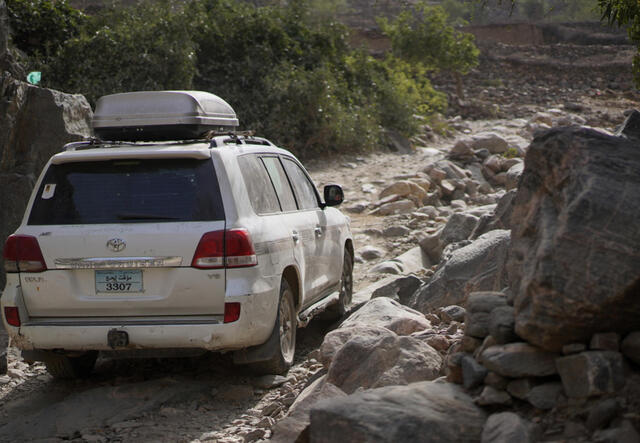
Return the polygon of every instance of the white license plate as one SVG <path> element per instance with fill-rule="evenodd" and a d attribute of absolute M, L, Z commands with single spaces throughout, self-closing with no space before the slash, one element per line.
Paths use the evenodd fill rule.
<path fill-rule="evenodd" d="M 95 270 L 95 279 L 96 293 L 138 293 L 143 292 L 143 285 L 142 270 Z"/>

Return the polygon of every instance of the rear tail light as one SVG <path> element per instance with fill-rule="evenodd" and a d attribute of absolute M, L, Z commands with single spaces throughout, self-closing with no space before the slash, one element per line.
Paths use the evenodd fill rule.
<path fill-rule="evenodd" d="M 32 236 L 24 235 L 11 235 L 6 241 L 3 254 L 4 264 L 5 271 L 9 273 L 22 272 L 41 272 L 47 269 L 40 247 L 36 238 Z"/>
<path fill-rule="evenodd" d="M 229 323 L 237 321 L 240 317 L 241 305 L 240 303 L 235 302 L 233 303 L 225 303 L 224 318 L 224 323 Z"/>
<path fill-rule="evenodd" d="M 203 269 L 246 267 L 257 265 L 257 259 L 253 245 L 248 231 L 241 229 L 233 229 L 234 230 L 208 232 L 204 234 L 197 247 L 192 262 L 192 267 Z"/>
<path fill-rule="evenodd" d="M 21 325 L 18 308 L 16 307 L 5 307 L 4 310 L 5 319 L 9 325 L 17 327 L 21 326 Z"/>

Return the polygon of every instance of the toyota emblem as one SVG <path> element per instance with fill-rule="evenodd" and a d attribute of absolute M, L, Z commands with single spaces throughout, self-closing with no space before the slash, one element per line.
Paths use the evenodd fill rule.
<path fill-rule="evenodd" d="M 109 249 L 114 252 L 119 252 L 125 249 L 126 245 L 125 241 L 119 238 L 113 238 L 108 241 L 106 245 L 108 249 Z"/>

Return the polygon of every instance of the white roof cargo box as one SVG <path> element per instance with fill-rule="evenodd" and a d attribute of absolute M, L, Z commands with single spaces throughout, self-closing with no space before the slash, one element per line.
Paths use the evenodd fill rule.
<path fill-rule="evenodd" d="M 235 112 L 227 102 L 213 94 L 200 91 L 145 91 L 114 94 L 101 97 L 97 102 L 92 125 L 96 136 L 100 139 L 114 141 L 151 141 L 197 139 L 209 130 L 230 130 L 238 126 L 238 120 Z"/>

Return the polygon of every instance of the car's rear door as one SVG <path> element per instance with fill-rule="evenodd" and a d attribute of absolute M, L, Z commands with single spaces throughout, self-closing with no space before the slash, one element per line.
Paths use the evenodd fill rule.
<path fill-rule="evenodd" d="M 37 190 L 26 225 L 21 228 L 19 234 L 35 236 L 47 267 L 45 272 L 20 274 L 25 305 L 31 317 L 92 317 L 212 315 L 224 313 L 225 273 L 223 268 L 202 270 L 191 267 L 191 260 L 204 232 L 225 231 L 225 217 L 215 172 L 211 159 L 172 158 L 168 159 L 130 159 L 102 161 L 80 161 L 50 165 Z"/>

